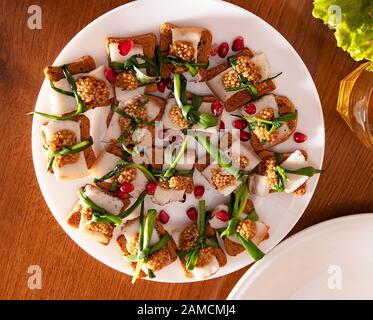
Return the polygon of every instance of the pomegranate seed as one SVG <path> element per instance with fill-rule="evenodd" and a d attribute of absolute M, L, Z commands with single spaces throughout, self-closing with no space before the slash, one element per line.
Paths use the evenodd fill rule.
<path fill-rule="evenodd" d="M 194 207 L 192 207 L 188 209 L 186 213 L 190 220 L 191 219 L 192 221 L 196 221 L 198 217 L 198 213 L 196 208 Z"/>
<path fill-rule="evenodd" d="M 170 142 L 172 143 L 176 141 L 176 136 L 171 136 L 169 139 Z"/>
<path fill-rule="evenodd" d="M 243 141 L 247 141 L 251 138 L 251 134 L 250 132 L 241 130 L 240 133 L 240 140 Z"/>
<path fill-rule="evenodd" d="M 121 199 L 126 199 L 130 197 L 129 194 L 120 190 L 117 192 L 117 196 Z"/>
<path fill-rule="evenodd" d="M 218 52 L 218 46 L 219 48 L 218 43 L 217 45 L 216 43 L 212 45 L 210 52 L 210 56 L 216 56 L 216 55 Z"/>
<path fill-rule="evenodd" d="M 222 121 L 220 121 L 219 130 L 224 130 L 225 128 L 225 123 Z"/>
<path fill-rule="evenodd" d="M 247 126 L 247 122 L 245 120 L 241 119 L 237 120 L 234 120 L 232 123 L 232 124 L 234 128 L 242 130 L 243 129 Z"/>
<path fill-rule="evenodd" d="M 157 183 L 153 181 L 151 181 L 147 183 L 146 188 L 146 192 L 150 195 L 154 195 L 157 187 Z"/>
<path fill-rule="evenodd" d="M 183 199 L 178 202 L 185 203 L 186 199 L 186 194 L 184 194 L 183 197 Z"/>
<path fill-rule="evenodd" d="M 119 51 L 122 56 L 126 56 L 130 51 L 132 48 L 134 44 L 134 42 L 133 41 L 128 39 L 129 40 L 124 40 L 119 43 L 118 47 Z"/>
<path fill-rule="evenodd" d="M 229 216 L 228 212 L 224 210 L 219 210 L 221 211 L 218 211 L 215 215 L 219 220 L 224 221 L 224 222 L 229 220 Z"/>
<path fill-rule="evenodd" d="M 228 53 L 229 49 L 229 46 L 227 42 L 224 42 L 220 44 L 218 48 L 218 54 L 220 58 L 225 58 Z"/>
<path fill-rule="evenodd" d="M 244 38 L 242 36 L 238 36 L 233 42 L 232 46 L 232 50 L 234 51 L 238 51 L 243 49 L 244 47 Z"/>
<path fill-rule="evenodd" d="M 205 187 L 201 185 L 197 186 L 195 186 L 194 189 L 194 195 L 196 199 L 200 199 L 203 195 L 205 191 Z"/>
<path fill-rule="evenodd" d="M 159 213 L 159 219 L 162 224 L 166 224 L 169 221 L 170 217 L 167 213 L 166 211 L 162 210 Z"/>
<path fill-rule="evenodd" d="M 106 67 L 104 71 L 104 74 L 106 78 L 110 83 L 114 83 L 116 79 L 116 74 L 112 68 L 108 67 Z"/>
<path fill-rule="evenodd" d="M 256 112 L 256 106 L 252 103 L 250 103 L 245 106 L 245 111 L 249 114 L 255 114 Z"/>
<path fill-rule="evenodd" d="M 124 193 L 129 193 L 133 191 L 134 189 L 134 188 L 133 184 L 126 182 L 124 182 L 124 183 L 120 185 L 119 190 Z"/>
<path fill-rule="evenodd" d="M 166 82 L 167 81 L 163 80 L 157 84 L 157 88 L 159 92 L 163 93 L 165 90 L 166 86 Z"/>
<path fill-rule="evenodd" d="M 295 132 L 293 138 L 294 136 L 294 141 L 298 143 L 302 143 L 306 141 L 308 137 L 306 137 L 308 136 L 304 134 L 299 132 Z"/>
<path fill-rule="evenodd" d="M 216 116 L 220 116 L 223 112 L 223 108 L 220 102 L 216 101 L 214 101 L 211 105 L 211 112 Z"/>

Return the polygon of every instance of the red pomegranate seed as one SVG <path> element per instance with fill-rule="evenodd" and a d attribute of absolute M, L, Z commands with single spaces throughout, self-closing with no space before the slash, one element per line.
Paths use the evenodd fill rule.
<path fill-rule="evenodd" d="M 232 124 L 234 128 L 242 130 L 243 129 L 247 126 L 247 122 L 246 121 L 242 119 L 237 119 L 239 120 L 234 120 L 232 123 Z"/>
<path fill-rule="evenodd" d="M 240 133 L 240 140 L 243 141 L 247 141 L 251 138 L 251 134 L 250 132 L 241 130 Z"/>
<path fill-rule="evenodd" d="M 186 213 L 190 220 L 191 219 L 192 221 L 196 221 L 198 217 L 198 213 L 196 208 L 194 207 L 192 207 L 188 209 Z"/>
<path fill-rule="evenodd" d="M 252 103 L 250 103 L 245 106 L 245 111 L 249 114 L 255 114 L 256 112 L 256 106 Z"/>
<path fill-rule="evenodd" d="M 224 210 L 219 210 L 221 211 L 218 211 L 215 215 L 219 220 L 224 221 L 224 222 L 229 220 L 229 216 L 228 212 Z"/>
<path fill-rule="evenodd" d="M 238 36 L 233 42 L 232 46 L 232 50 L 234 51 L 238 51 L 243 49 L 244 47 L 244 38 L 242 36 Z"/>
<path fill-rule="evenodd" d="M 218 46 L 219 48 L 218 43 L 217 45 L 216 43 L 212 45 L 210 52 L 210 56 L 216 56 L 216 55 L 218 51 Z"/>
<path fill-rule="evenodd" d="M 220 102 L 216 101 L 214 101 L 213 103 L 212 101 L 211 108 L 211 112 L 216 116 L 220 116 L 223 112 L 223 108 Z"/>
<path fill-rule="evenodd" d="M 222 121 L 220 121 L 219 130 L 224 130 L 225 128 L 225 123 Z"/>
<path fill-rule="evenodd" d="M 166 224 L 169 221 L 170 217 L 167 213 L 166 211 L 162 210 L 159 213 L 159 219 L 162 224 Z"/>
<path fill-rule="evenodd" d="M 133 191 L 134 189 L 134 188 L 133 184 L 126 182 L 124 182 L 124 183 L 120 185 L 119 190 L 124 193 L 129 193 Z"/>
<path fill-rule="evenodd" d="M 165 90 L 166 86 L 166 82 L 167 81 L 163 80 L 157 84 L 157 88 L 159 92 L 163 93 Z"/>
<path fill-rule="evenodd" d="M 117 196 L 121 199 L 126 199 L 130 197 L 129 194 L 120 190 L 117 192 Z"/>
<path fill-rule="evenodd" d="M 229 49 L 229 46 L 227 42 L 224 42 L 220 44 L 218 48 L 218 54 L 220 58 L 225 58 L 228 53 Z"/>
<path fill-rule="evenodd" d="M 114 83 L 116 79 L 116 74 L 112 68 L 108 67 L 106 67 L 104 71 L 104 74 L 106 78 L 110 83 Z"/>
<path fill-rule="evenodd" d="M 147 183 L 146 188 L 146 192 L 150 195 L 154 195 L 157 187 L 157 183 L 153 181 L 151 181 Z"/>
<path fill-rule="evenodd" d="M 172 143 L 176 141 L 176 136 L 171 136 L 169 139 L 170 142 Z"/>
<path fill-rule="evenodd" d="M 295 132 L 293 138 L 294 136 L 294 141 L 298 143 L 302 143 L 306 141 L 308 137 L 306 137 L 308 136 L 304 134 L 299 132 Z"/>
<path fill-rule="evenodd" d="M 201 185 L 199 185 L 194 187 L 194 195 L 196 199 L 200 199 L 203 195 L 205 191 L 205 187 Z"/>
<path fill-rule="evenodd" d="M 132 48 L 134 44 L 134 42 L 133 41 L 128 39 L 129 40 L 124 40 L 119 43 L 118 47 L 119 51 L 122 56 L 126 56 Z"/>

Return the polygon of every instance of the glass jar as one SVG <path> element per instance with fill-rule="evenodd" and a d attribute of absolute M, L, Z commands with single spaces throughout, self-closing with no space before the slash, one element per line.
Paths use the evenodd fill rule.
<path fill-rule="evenodd" d="M 337 110 L 342 117 L 363 144 L 372 149 L 373 149 L 373 62 L 369 62 L 361 65 L 345 78 L 341 81 L 337 106 Z"/>

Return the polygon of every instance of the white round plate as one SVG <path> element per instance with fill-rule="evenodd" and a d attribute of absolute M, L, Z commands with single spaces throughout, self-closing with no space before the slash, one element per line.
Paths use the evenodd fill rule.
<path fill-rule="evenodd" d="M 299 110 L 298 130 L 305 133 L 309 138 L 305 143 L 298 145 L 290 140 L 278 147 L 278 151 L 287 151 L 302 148 L 308 152 L 310 163 L 317 168 L 321 168 L 324 151 L 324 127 L 322 111 L 317 91 L 308 70 L 294 49 L 274 28 L 253 14 L 238 7 L 221 1 L 207 0 L 190 0 L 181 2 L 169 0 L 144 0 L 133 2 L 115 9 L 97 19 L 82 30 L 66 45 L 53 64 L 58 65 L 72 61 L 86 54 L 95 57 L 98 66 L 106 62 L 105 39 L 109 36 L 127 36 L 151 32 L 158 34 L 160 23 L 171 22 L 181 26 L 202 26 L 212 30 L 214 43 L 231 42 L 238 35 L 244 36 L 246 45 L 256 52 L 264 52 L 270 62 L 272 75 L 282 70 L 283 75 L 276 79 L 277 88 L 275 92 L 288 96 Z M 42 151 L 42 142 L 40 134 L 40 125 L 46 120 L 35 115 L 33 122 L 32 141 L 33 158 L 36 173 L 44 198 L 56 219 L 73 240 L 87 252 L 103 263 L 122 272 L 128 273 L 132 272 L 119 254 L 113 241 L 106 247 L 85 238 L 69 227 L 65 221 L 68 213 L 77 201 L 77 189 L 93 179 L 87 178 L 65 182 L 59 182 L 51 175 L 46 173 L 46 159 Z M 274 194 L 265 199 L 253 198 L 261 219 L 271 226 L 269 239 L 260 247 L 266 252 L 280 242 L 296 223 L 306 208 L 313 194 L 318 180 L 318 175 L 310 179 L 307 192 L 303 197 L 281 194 Z M 171 216 L 170 222 L 166 226 L 170 232 L 187 224 L 188 220 L 185 213 L 194 197 L 190 195 L 185 203 L 175 203 L 167 205 L 166 209 Z M 178 261 L 157 274 L 156 281 L 173 282 L 185 282 L 194 280 L 185 278 Z M 92 136 L 96 142 L 96 150 L 100 148 L 97 143 L 101 138 L 107 111 L 99 108 L 88 112 L 94 132 Z M 235 271 L 249 264 L 252 260 L 245 252 L 236 257 L 229 257 L 227 265 L 219 270 L 212 278 L 222 276 Z M 48 84 L 45 80 L 41 89 L 35 109 L 49 113 Z M 220 200 L 206 184 L 207 191 L 205 197 L 210 208 Z M 208 94 L 206 85 L 202 84 L 191 88 Z M 212 65 L 222 61 L 215 57 Z M 206 183 L 197 175 L 196 180 Z"/>
<path fill-rule="evenodd" d="M 373 299 L 373 213 L 347 216 L 326 221 L 299 232 L 283 242 L 266 255 L 262 260 L 249 269 L 236 285 L 228 297 L 229 300 L 259 299 Z"/>

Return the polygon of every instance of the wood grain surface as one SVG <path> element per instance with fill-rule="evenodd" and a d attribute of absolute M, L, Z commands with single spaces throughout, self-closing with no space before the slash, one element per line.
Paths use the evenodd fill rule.
<path fill-rule="evenodd" d="M 43 67 L 52 62 L 69 40 L 87 24 L 104 13 L 126 2 L 118 0 L 57 0 L 53 1 L 45 0 L 2 0 L 0 23 L 0 105 L 0 151 L 0 212 L 1 216 L 0 229 L 1 244 L 0 251 L 0 264 L 2 275 L 0 282 L 0 298 L 7 299 L 225 299 L 246 268 L 224 277 L 199 283 L 183 284 L 170 284 L 140 281 L 133 287 L 130 283 L 130 277 L 113 270 L 97 261 L 86 253 L 66 235 L 51 214 L 43 198 L 34 174 L 31 151 L 31 116 L 26 116 L 27 112 L 32 111 L 43 79 Z M 307 66 L 316 84 L 323 106 L 326 130 L 326 149 L 324 166 L 326 173 L 322 175 L 312 201 L 291 234 L 319 222 L 340 216 L 364 212 L 373 212 L 373 152 L 363 147 L 335 111 L 340 80 L 359 65 L 337 46 L 332 31 L 311 16 L 312 0 L 273 0 L 253 1 L 236 0 L 231 2 L 252 12 L 274 26 L 296 49 Z M 40 5 L 43 11 L 42 30 L 30 30 L 27 26 L 27 8 L 32 4 Z M 27 272 L 29 265 L 39 265 L 42 269 L 42 290 L 30 290 L 26 284 L 29 276 Z"/>

